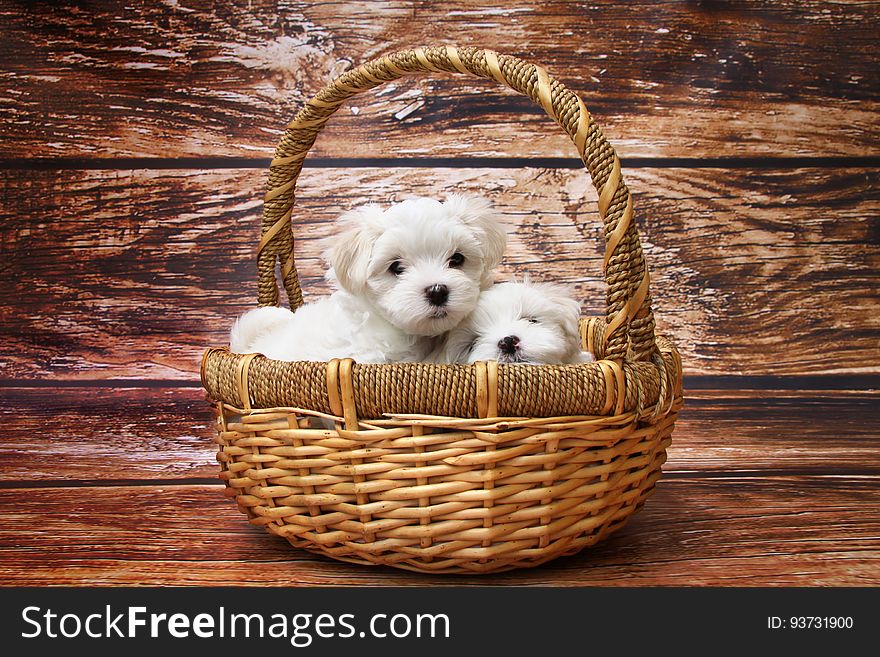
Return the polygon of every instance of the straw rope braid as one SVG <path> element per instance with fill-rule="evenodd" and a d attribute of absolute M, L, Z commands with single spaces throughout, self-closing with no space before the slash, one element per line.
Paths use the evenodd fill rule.
<path fill-rule="evenodd" d="M 291 221 L 295 186 L 305 157 L 323 126 L 344 101 L 352 96 L 408 74 L 420 72 L 440 72 L 468 74 L 495 80 L 532 99 L 565 130 L 574 143 L 599 193 L 599 210 L 605 229 L 606 248 L 604 266 L 608 328 L 605 334 L 607 359 L 620 361 L 627 355 L 628 338 L 634 358 L 651 362 L 655 351 L 653 314 L 650 307 L 649 276 L 633 219 L 632 198 L 621 176 L 619 159 L 577 95 L 549 76 L 544 69 L 513 57 L 479 49 L 447 46 L 407 50 L 376 59 L 345 73 L 315 95 L 289 124 L 272 161 L 264 206 L 262 234 L 258 247 L 258 297 L 260 305 L 277 305 L 279 300 L 275 276 L 276 263 L 280 263 L 281 276 L 291 307 L 295 309 L 302 304 L 302 293 L 294 263 Z"/>
<path fill-rule="evenodd" d="M 597 318 L 581 321 L 581 339 L 592 341 L 592 351 L 600 360 L 582 365 L 552 365 L 528 366 L 491 364 L 493 376 L 486 375 L 487 362 L 470 365 L 437 365 L 422 363 L 399 363 L 391 365 L 353 364 L 345 369 L 346 402 L 342 404 L 340 370 L 335 360 L 328 363 L 275 361 L 259 355 L 238 355 L 223 349 L 209 349 L 203 357 L 202 382 L 210 396 L 242 408 L 300 407 L 339 417 L 352 426 L 364 423 L 357 418 L 379 418 L 384 414 L 415 413 L 464 418 L 487 417 L 490 401 L 501 417 L 521 417 L 597 414 L 649 413 L 648 418 L 655 418 L 680 395 L 681 361 L 670 342 L 661 337 L 657 339 L 659 352 L 652 362 L 632 361 L 618 362 L 602 358 L 605 320 Z"/>

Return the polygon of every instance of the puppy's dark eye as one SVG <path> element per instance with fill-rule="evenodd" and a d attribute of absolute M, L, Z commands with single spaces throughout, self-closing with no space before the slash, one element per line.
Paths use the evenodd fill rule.
<path fill-rule="evenodd" d="M 394 261 L 388 266 L 388 271 L 392 274 L 396 276 L 400 276 L 404 272 L 404 268 L 400 261 Z"/>
<path fill-rule="evenodd" d="M 532 324 L 536 324 L 540 323 L 538 319 L 534 317 L 529 317 L 525 319 Z"/>
<path fill-rule="evenodd" d="M 448 263 L 451 268 L 460 268 L 464 264 L 465 258 L 463 254 L 456 252 L 449 259 Z"/>

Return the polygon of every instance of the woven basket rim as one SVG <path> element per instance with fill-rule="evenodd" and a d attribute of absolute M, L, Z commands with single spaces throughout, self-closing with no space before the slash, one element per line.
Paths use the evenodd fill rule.
<path fill-rule="evenodd" d="M 226 347 L 206 349 L 201 362 L 201 383 L 213 401 L 248 411 L 257 409 L 278 408 L 313 409 L 319 413 L 339 417 L 345 416 L 340 364 L 349 363 L 344 375 L 352 417 L 375 419 L 389 415 L 417 414 L 438 417 L 550 417 L 652 413 L 655 418 L 680 394 L 682 383 L 681 358 L 673 342 L 659 335 L 657 341 L 658 353 L 653 363 L 625 359 L 622 363 L 602 359 L 604 318 L 591 318 L 582 332 L 585 349 L 596 355 L 597 361 L 574 364 L 499 364 L 492 361 L 467 364 L 409 363 L 358 363 L 348 358 L 328 361 L 278 361 L 259 354 L 234 354 Z M 576 381 L 569 394 L 562 394 L 558 389 L 564 381 Z M 515 394 L 519 390 L 529 390 L 526 396 Z"/>

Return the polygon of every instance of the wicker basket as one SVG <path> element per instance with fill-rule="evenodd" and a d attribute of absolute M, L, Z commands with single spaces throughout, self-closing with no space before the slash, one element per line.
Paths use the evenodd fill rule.
<path fill-rule="evenodd" d="M 271 165 L 258 253 L 259 304 L 277 305 L 276 264 L 293 309 L 303 302 L 294 264 L 291 220 L 295 184 L 305 157 L 328 118 L 351 96 L 412 73 L 460 73 L 493 79 L 533 99 L 565 130 L 576 146 L 598 191 L 606 244 L 607 317 L 580 320 L 583 343 L 598 361 L 579 365 L 523 365 L 357 364 L 346 358 L 323 362 L 280 362 L 256 354 L 236 355 L 225 349 L 209 349 L 202 360 L 202 381 L 218 412 L 220 476 L 250 522 L 285 538 L 295 546 L 359 564 L 382 564 L 423 572 L 487 572 L 534 566 L 593 544 L 619 527 L 642 505 L 658 480 L 681 399 L 681 363 L 671 342 L 655 337 L 646 264 L 635 227 L 630 194 L 622 179 L 619 159 L 591 118 L 579 97 L 538 67 L 488 50 L 447 46 L 403 51 L 371 61 L 340 76 L 311 99 L 288 126 Z M 336 430 L 328 430 L 310 418 L 332 419 Z"/>

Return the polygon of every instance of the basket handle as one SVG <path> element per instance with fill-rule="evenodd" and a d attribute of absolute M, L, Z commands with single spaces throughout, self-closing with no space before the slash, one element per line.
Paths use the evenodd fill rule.
<path fill-rule="evenodd" d="M 620 160 L 578 96 L 540 67 L 510 56 L 483 49 L 442 46 L 404 50 L 372 60 L 341 75 L 311 98 L 286 128 L 271 163 L 263 214 L 261 237 L 258 248 L 258 300 L 260 305 L 278 305 L 279 299 L 275 276 L 276 263 L 280 263 L 281 276 L 292 310 L 304 303 L 294 262 L 291 218 L 295 195 L 295 187 L 304 159 L 324 125 L 345 100 L 355 95 L 406 75 L 419 72 L 468 74 L 495 80 L 532 99 L 565 130 L 574 143 L 599 194 L 598 205 L 604 228 L 605 241 L 604 272 L 606 283 L 607 328 L 605 334 L 605 359 L 621 361 L 628 357 L 637 360 L 650 360 L 656 352 L 653 315 L 649 290 L 649 274 L 633 218 L 632 197 L 621 176 Z"/>

